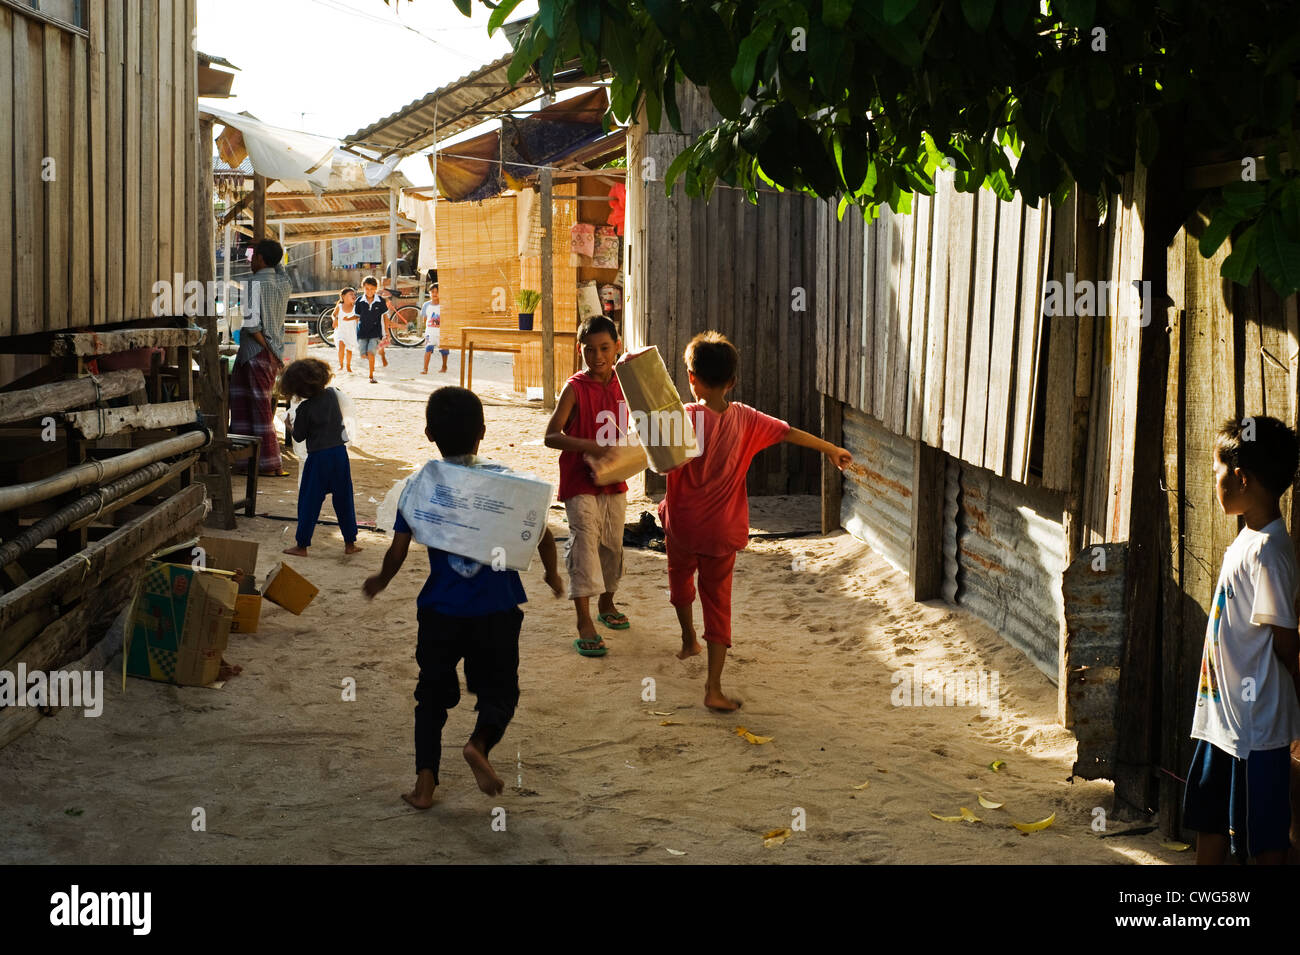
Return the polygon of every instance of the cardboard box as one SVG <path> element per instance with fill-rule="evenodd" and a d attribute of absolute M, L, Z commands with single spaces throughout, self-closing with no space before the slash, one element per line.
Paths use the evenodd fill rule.
<path fill-rule="evenodd" d="M 301 614 L 319 592 L 320 590 L 282 561 L 269 574 L 263 587 L 263 597 L 296 615 Z"/>
<path fill-rule="evenodd" d="M 206 567 L 234 572 L 243 571 L 250 579 L 256 577 L 256 566 L 259 547 L 258 542 L 206 536 L 199 536 L 198 546 L 204 549 Z"/>
<path fill-rule="evenodd" d="M 256 566 L 259 547 L 258 542 L 233 539 L 202 536 L 198 539 L 198 546 L 203 548 L 207 568 L 233 572 L 238 586 L 234 618 L 230 633 L 257 633 L 259 624 L 261 604 L 261 595 L 256 586 Z"/>
<path fill-rule="evenodd" d="M 236 595 L 235 608 L 235 615 L 231 628 L 231 633 L 257 633 L 259 624 L 262 596 L 258 594 L 248 594 L 240 593 Z"/>
<path fill-rule="evenodd" d="M 652 469 L 659 473 L 666 473 L 699 454 L 693 421 L 687 416 L 681 399 L 655 345 L 637 352 L 625 354 L 616 365 L 615 369 L 628 411 L 628 419 L 635 427 Z"/>
<path fill-rule="evenodd" d="M 649 466 L 645 450 L 640 444 L 636 436 L 637 432 L 633 431 L 623 439 L 627 442 L 616 446 L 612 456 L 597 458 L 584 453 L 583 459 L 592 475 L 593 483 L 598 486 L 605 486 L 625 481 L 643 471 Z"/>
<path fill-rule="evenodd" d="M 527 476 L 431 460 L 409 480 L 398 507 L 418 543 L 462 556 L 497 569 L 527 570 L 546 526 L 546 512 L 553 494 L 551 485 Z"/>
<path fill-rule="evenodd" d="M 237 588 L 231 573 L 218 570 L 198 570 L 190 564 L 169 563 L 151 558 L 137 589 L 127 630 L 124 663 L 127 674 L 175 684 L 205 686 L 218 679 L 222 657 L 234 617 Z"/>

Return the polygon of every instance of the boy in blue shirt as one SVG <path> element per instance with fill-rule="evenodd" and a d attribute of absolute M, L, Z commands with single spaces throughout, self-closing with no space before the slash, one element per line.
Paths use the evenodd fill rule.
<path fill-rule="evenodd" d="M 519 607 L 527 599 L 517 571 L 496 570 L 472 560 L 429 547 L 430 574 L 417 599 L 418 637 L 416 657 L 420 670 L 416 692 L 415 735 L 417 778 L 415 788 L 401 797 L 415 809 L 430 809 L 439 779 L 441 733 L 449 710 L 460 701 L 456 664 L 463 658 L 467 688 L 477 696 L 478 723 L 462 751 L 481 790 L 488 795 L 500 794 L 505 786 L 488 761 L 489 750 L 501 739 L 518 703 L 518 641 L 523 614 Z M 431 393 L 426 408 L 426 435 L 449 463 L 501 471 L 509 469 L 475 457 L 485 431 L 482 403 L 471 390 L 446 386 Z M 394 537 L 379 573 L 366 580 L 362 588 L 369 599 L 384 590 L 403 564 L 411 541 L 411 529 L 399 512 L 394 524 Z M 547 528 L 538 544 L 547 582 L 557 597 L 563 593 L 554 538 Z"/>

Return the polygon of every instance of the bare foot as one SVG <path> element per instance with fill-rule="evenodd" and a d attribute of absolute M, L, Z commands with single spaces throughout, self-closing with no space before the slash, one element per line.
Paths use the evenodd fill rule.
<path fill-rule="evenodd" d="M 417 782 L 412 792 L 402 794 L 402 799 L 414 808 L 420 810 L 427 810 L 433 805 L 433 796 L 436 786 L 432 770 L 425 769 L 420 771 L 417 776 Z"/>
<path fill-rule="evenodd" d="M 361 552 L 364 549 L 353 543 L 347 543 L 345 546 L 345 554 L 353 554 Z"/>
<path fill-rule="evenodd" d="M 301 556 L 303 557 L 308 556 L 308 552 L 307 548 L 296 546 L 285 549 L 282 553 L 293 556 Z"/>
<path fill-rule="evenodd" d="M 428 371 L 426 367 L 420 374 L 423 375 L 427 375 Z"/>
<path fill-rule="evenodd" d="M 498 795 L 504 791 L 504 783 L 495 772 L 488 761 L 486 754 L 474 744 L 472 740 L 463 747 L 463 755 L 469 765 L 477 783 L 481 791 L 488 795 Z"/>
<path fill-rule="evenodd" d="M 742 707 L 741 701 L 730 699 L 720 692 L 707 689 L 704 704 L 707 708 L 719 712 L 734 712 Z"/>
<path fill-rule="evenodd" d="M 682 635 L 682 648 L 676 655 L 678 659 L 684 660 L 692 656 L 698 655 L 703 651 L 704 647 L 698 640 L 695 634 L 693 633 L 687 635 Z"/>

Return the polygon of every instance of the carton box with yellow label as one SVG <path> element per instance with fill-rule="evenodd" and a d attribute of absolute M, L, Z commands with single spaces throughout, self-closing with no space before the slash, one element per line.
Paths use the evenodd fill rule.
<path fill-rule="evenodd" d="M 174 684 L 205 686 L 217 680 L 233 619 L 238 588 L 230 572 L 199 569 L 192 565 L 150 560 L 135 594 L 124 647 L 124 666 L 127 674 Z"/>

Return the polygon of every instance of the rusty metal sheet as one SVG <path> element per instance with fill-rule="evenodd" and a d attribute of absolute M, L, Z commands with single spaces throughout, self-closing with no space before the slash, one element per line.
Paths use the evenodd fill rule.
<path fill-rule="evenodd" d="M 910 561 L 912 491 L 914 446 L 910 439 L 889 432 L 876 420 L 846 405 L 843 420 L 843 444 L 854 456 L 854 464 L 844 472 L 844 487 L 841 506 L 841 523 L 849 533 L 868 544 L 897 568 L 906 572 Z"/>
<path fill-rule="evenodd" d="M 1063 500 L 1061 494 L 1034 488 L 1005 479 L 981 468 L 960 464 L 960 496 L 953 531 L 956 537 L 956 603 L 973 611 L 1031 659 L 1054 683 L 1058 680 L 1059 646 L 1063 608 L 1060 583 L 1064 565 L 1064 533 L 1061 522 Z"/>
<path fill-rule="evenodd" d="M 1085 779 L 1112 778 L 1116 747 L 1116 720 L 1121 661 L 1127 620 L 1127 586 L 1128 544 L 1110 543 L 1081 550 L 1064 573 L 1062 586 L 1066 624 L 1067 724 L 1080 742 L 1073 773 Z"/>

